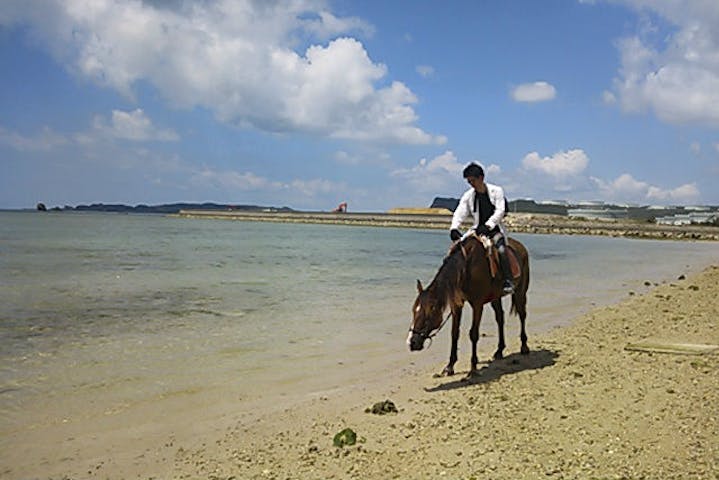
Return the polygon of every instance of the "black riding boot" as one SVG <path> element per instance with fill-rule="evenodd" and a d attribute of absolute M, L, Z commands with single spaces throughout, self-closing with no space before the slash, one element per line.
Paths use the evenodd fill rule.
<path fill-rule="evenodd" d="M 500 265 L 502 272 L 504 280 L 503 281 L 503 294 L 509 294 L 513 293 L 514 289 L 514 285 L 512 279 L 511 269 L 507 255 L 506 248 L 500 248 L 499 250 Z"/>

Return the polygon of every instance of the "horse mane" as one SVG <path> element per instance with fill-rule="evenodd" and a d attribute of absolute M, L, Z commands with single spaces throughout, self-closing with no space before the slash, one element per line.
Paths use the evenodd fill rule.
<path fill-rule="evenodd" d="M 466 274 L 466 260 L 461 248 L 452 248 L 444 258 L 443 262 L 434 278 L 426 290 L 432 291 L 439 303 L 438 306 L 443 310 L 448 306 L 461 306 L 464 302 L 464 298 L 462 292 L 462 287 L 464 283 Z"/>

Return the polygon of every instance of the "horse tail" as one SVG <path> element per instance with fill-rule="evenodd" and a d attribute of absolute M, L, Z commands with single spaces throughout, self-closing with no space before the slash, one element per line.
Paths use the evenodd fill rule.
<path fill-rule="evenodd" d="M 523 245 L 519 244 L 522 247 L 515 250 L 519 255 L 521 264 L 521 276 L 518 283 L 515 287 L 515 292 L 511 295 L 512 303 L 511 301 L 510 315 L 514 314 L 514 315 L 518 314 L 518 304 L 523 309 L 520 311 L 524 312 L 526 303 L 526 295 L 529 285 L 530 270 L 529 267 L 529 255 Z"/>

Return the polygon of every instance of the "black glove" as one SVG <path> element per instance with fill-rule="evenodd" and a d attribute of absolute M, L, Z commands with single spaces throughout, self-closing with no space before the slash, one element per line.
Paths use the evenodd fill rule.
<path fill-rule="evenodd" d="M 477 235 L 482 235 L 489 236 L 490 234 L 490 228 L 485 225 L 481 225 L 475 228 L 475 230 Z"/>
<path fill-rule="evenodd" d="M 450 237 L 452 241 L 458 241 L 462 236 L 461 232 L 457 229 L 451 229 L 450 232 Z"/>

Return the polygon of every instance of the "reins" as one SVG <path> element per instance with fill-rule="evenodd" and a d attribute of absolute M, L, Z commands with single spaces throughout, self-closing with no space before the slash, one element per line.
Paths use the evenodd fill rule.
<path fill-rule="evenodd" d="M 410 325 L 409 332 L 423 336 L 423 340 L 429 340 L 430 344 L 426 347 L 428 348 L 431 346 L 433 337 L 437 335 L 450 318 L 452 314 L 451 309 L 445 318 L 441 323 L 440 326 L 431 333 L 426 335 L 422 332 L 415 331 L 412 327 L 412 324 Z M 460 239 L 460 241 L 455 242 L 448 253 L 449 256 L 458 245 L 461 250 L 462 256 L 466 260 L 468 255 L 463 243 Z M 485 240 L 480 236 L 476 235 L 476 231 L 471 234 L 479 241 L 484 244 L 486 237 L 484 237 Z"/>

